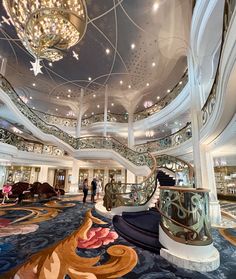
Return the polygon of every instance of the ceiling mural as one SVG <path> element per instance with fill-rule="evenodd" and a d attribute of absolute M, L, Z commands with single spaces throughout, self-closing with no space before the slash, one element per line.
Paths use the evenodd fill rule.
<path fill-rule="evenodd" d="M 87 28 L 83 37 L 79 43 L 62 53 L 65 58 L 54 62 L 44 59 L 40 62 L 42 72 L 35 76 L 31 64 L 35 59 L 25 48 L 17 35 L 15 29 L 9 24 L 8 15 L 0 3 L 0 56 L 7 59 L 6 75 L 21 97 L 25 97 L 29 106 L 47 112 L 65 116 L 72 110 L 76 113 L 79 107 L 80 91 L 84 88 L 84 95 L 83 104 L 85 108 L 84 112 L 88 115 L 104 112 L 104 97 L 106 84 L 108 89 L 108 108 L 111 112 L 120 113 L 143 110 L 147 102 L 155 103 L 158 99 L 168 94 L 168 90 L 174 87 L 183 75 L 187 66 L 186 55 L 188 48 L 188 42 L 192 11 L 192 1 L 186 0 L 175 0 L 171 1 L 163 0 L 156 1 L 152 0 L 101 0 L 97 1 L 85 0 L 87 8 Z"/>

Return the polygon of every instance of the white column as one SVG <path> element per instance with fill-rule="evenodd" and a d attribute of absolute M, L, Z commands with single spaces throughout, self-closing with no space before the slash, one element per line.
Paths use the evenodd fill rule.
<path fill-rule="evenodd" d="M 104 170 L 104 188 L 105 186 L 109 181 L 109 174 L 107 166 Z"/>
<path fill-rule="evenodd" d="M 211 224 L 214 225 L 219 225 L 221 222 L 221 213 L 220 206 L 217 195 L 217 191 L 215 179 L 214 164 L 213 156 L 212 155 L 211 151 L 206 148 L 205 146 L 201 146 L 201 156 L 202 176 L 204 177 L 204 181 L 203 185 L 205 189 L 206 188 L 210 190 L 209 195 L 209 200 L 210 214 Z"/>
<path fill-rule="evenodd" d="M 81 131 L 81 125 L 83 113 L 82 114 L 83 106 L 83 101 L 84 91 L 81 87 L 80 98 L 79 107 L 79 111 L 77 119 L 76 135 L 76 137 L 80 137 Z"/>
<path fill-rule="evenodd" d="M 127 183 L 135 183 L 135 173 L 134 175 L 131 171 L 127 170 Z"/>
<path fill-rule="evenodd" d="M 6 175 L 6 167 L 4 166 L 0 166 L 0 188 L 1 190 L 3 186 L 5 181 Z"/>
<path fill-rule="evenodd" d="M 48 168 L 50 168 L 46 165 L 42 165 L 40 168 L 40 170 L 38 178 L 38 182 L 45 183 L 43 182 L 48 182 Z"/>
<path fill-rule="evenodd" d="M 35 167 L 32 167 L 31 170 L 29 183 L 32 184 L 36 181 L 35 178 L 36 174 L 35 169 Z"/>
<path fill-rule="evenodd" d="M 73 193 L 77 193 L 78 191 L 78 186 L 79 170 L 79 165 L 78 160 L 74 159 L 73 161 L 72 170 L 71 183 L 70 187 L 69 192 Z"/>
<path fill-rule="evenodd" d="M 133 123 L 133 113 L 129 113 L 128 116 L 128 147 L 132 149 L 134 145 L 134 138 Z"/>
<path fill-rule="evenodd" d="M 197 71 L 194 66 L 194 62 L 192 58 L 191 53 L 189 53 L 188 60 L 189 79 L 191 91 L 191 117 L 192 135 L 193 153 L 195 180 L 195 187 L 198 188 L 203 188 L 202 174 L 201 161 L 200 138 L 200 128 L 201 126 L 199 120 L 201 120 L 200 96 L 200 90 L 196 79 Z"/>
<path fill-rule="evenodd" d="M 54 183 L 55 169 L 49 168 L 48 173 L 48 182 L 51 186 L 55 186 L 52 184 Z"/>
<path fill-rule="evenodd" d="M 107 118 L 108 102 L 108 87 L 106 84 L 105 89 L 105 95 L 104 110 L 104 130 L 103 134 L 105 138 L 107 135 Z"/>
<path fill-rule="evenodd" d="M 4 57 L 0 56 L 0 75 L 1 73 L 4 77 L 6 73 L 7 58 L 2 58 Z"/>

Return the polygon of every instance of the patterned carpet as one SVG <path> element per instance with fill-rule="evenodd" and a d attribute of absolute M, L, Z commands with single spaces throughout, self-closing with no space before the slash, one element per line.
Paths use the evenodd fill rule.
<path fill-rule="evenodd" d="M 135 278 L 146 279 L 169 278 L 236 278 L 236 247 L 224 238 L 217 229 L 213 229 L 214 245 L 219 250 L 221 258 L 221 265 L 218 270 L 208 273 L 195 272 L 179 268 L 169 263 L 158 255 L 134 246 L 122 238 L 117 236 L 110 221 L 98 215 L 92 208 L 92 204 L 87 203 L 84 207 L 77 196 L 63 199 L 60 203 L 55 202 L 26 204 L 20 208 L 12 207 L 0 208 L 0 278 L 13 278 L 17 272 L 18 278 L 37 278 L 107 278 Z M 236 229 L 229 229 L 229 233 L 235 237 Z M 88 209 L 92 209 L 91 214 Z"/>

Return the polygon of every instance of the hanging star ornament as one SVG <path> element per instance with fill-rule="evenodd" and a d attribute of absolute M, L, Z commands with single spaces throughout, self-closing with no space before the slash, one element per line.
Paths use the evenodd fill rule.
<path fill-rule="evenodd" d="M 73 53 L 73 57 L 77 60 L 79 60 L 79 54 L 74 51 L 71 53 Z"/>
<path fill-rule="evenodd" d="M 40 65 L 41 59 L 37 58 L 35 58 L 35 62 L 30 62 L 32 66 L 33 67 L 29 69 L 32 71 L 33 71 L 35 76 L 36 76 L 40 73 L 43 74 L 41 70 L 42 66 Z"/>

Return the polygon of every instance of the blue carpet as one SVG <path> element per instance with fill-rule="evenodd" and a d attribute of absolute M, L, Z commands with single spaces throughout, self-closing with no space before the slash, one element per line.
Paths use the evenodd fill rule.
<path fill-rule="evenodd" d="M 107 260 L 107 256 L 106 251 L 109 246 L 116 244 L 123 244 L 134 248 L 138 256 L 138 263 L 132 271 L 121 278 L 125 278 L 130 279 L 134 278 L 145 279 L 170 278 L 196 278 L 200 279 L 207 278 L 217 278 L 221 279 L 228 278 L 236 278 L 236 247 L 233 246 L 220 235 L 217 230 L 213 230 L 214 245 L 219 250 L 221 258 L 221 265 L 219 269 L 213 272 L 203 273 L 195 272 L 179 268 L 171 264 L 161 257 L 161 256 L 132 245 L 121 237 L 118 238 L 115 242 L 104 247 L 103 246 L 97 249 L 78 249 L 77 254 L 86 257 L 92 257 L 97 256 L 102 253 L 103 255 L 101 260 L 102 262 Z M 84 215 L 88 208 L 92 207 L 91 203 L 86 205 L 88 206 L 83 207 L 81 202 L 75 201 L 76 205 L 75 207 L 62 209 L 62 212 L 58 216 L 51 220 L 39 223 L 39 229 L 35 232 L 24 235 L 14 235 L 0 238 L 0 274 L 10 270 L 14 267 L 25 262 L 35 253 L 60 241 L 77 229 L 83 220 Z M 93 215 L 107 222 L 109 221 L 93 211 Z M 38 206 L 43 205 L 34 203 L 32 206 Z"/>

